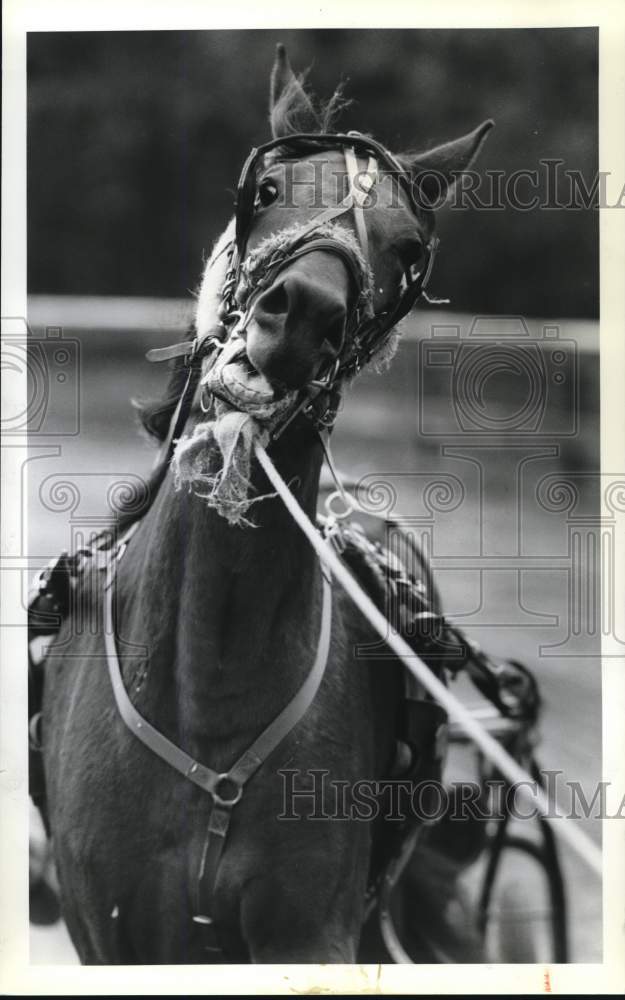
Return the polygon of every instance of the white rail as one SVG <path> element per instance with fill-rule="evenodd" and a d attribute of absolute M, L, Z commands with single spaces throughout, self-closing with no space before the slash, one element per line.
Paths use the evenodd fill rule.
<path fill-rule="evenodd" d="M 138 297 L 37 295 L 28 295 L 28 321 L 34 329 L 59 326 L 68 330 L 107 330 L 127 333 L 142 331 L 185 331 L 193 317 L 196 303 L 191 294 L 187 299 Z M 435 324 L 440 334 L 448 327 L 448 336 L 454 336 L 457 329 L 464 338 L 470 337 L 475 319 L 472 315 L 439 308 L 434 311 L 418 307 L 404 323 L 403 340 L 412 343 L 428 337 L 431 326 Z M 561 338 L 573 341 L 577 352 L 596 353 L 599 349 L 599 325 L 597 320 L 566 318 L 545 320 L 551 328 L 558 327 Z M 543 340 L 543 319 L 529 317 L 522 320 L 527 332 L 522 331 L 521 343 L 527 335 L 528 343 Z M 508 340 L 515 327 L 510 318 L 488 317 L 491 335 L 497 334 Z"/>

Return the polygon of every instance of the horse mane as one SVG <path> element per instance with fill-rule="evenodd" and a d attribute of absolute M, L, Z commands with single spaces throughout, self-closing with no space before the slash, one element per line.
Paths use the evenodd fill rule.
<path fill-rule="evenodd" d="M 344 84 L 339 84 L 328 101 L 321 100 L 309 90 L 306 83 L 307 72 L 298 76 L 292 76 L 272 105 L 270 113 L 270 122 L 273 135 L 286 137 L 298 133 L 326 133 L 331 132 L 340 113 L 353 102 L 343 97 Z"/>

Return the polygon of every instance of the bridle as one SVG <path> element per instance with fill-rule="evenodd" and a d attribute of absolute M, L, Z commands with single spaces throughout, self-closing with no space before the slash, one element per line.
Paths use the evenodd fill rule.
<path fill-rule="evenodd" d="M 416 215 L 420 207 L 410 176 L 392 154 L 374 139 L 356 132 L 311 134 L 300 133 L 284 138 L 274 139 L 252 150 L 244 164 L 237 188 L 235 240 L 224 286 L 220 318 L 226 327 L 234 321 L 234 331 L 244 329 L 259 294 L 273 283 L 281 270 L 306 254 L 322 250 L 337 255 L 346 266 L 354 287 L 361 293 L 363 276 L 351 250 L 335 239 L 317 235 L 324 225 L 352 212 L 363 257 L 369 266 L 369 246 L 364 211 L 367 199 L 382 169 L 392 173 Z M 267 154 L 277 149 L 287 149 L 294 154 L 340 148 L 343 152 L 349 183 L 348 195 L 336 205 L 325 209 L 301 228 L 291 243 L 276 257 L 246 303 L 246 313 L 241 317 L 236 293 L 241 281 L 248 241 L 254 221 L 258 171 Z M 362 295 L 358 293 L 348 319 L 342 348 L 337 358 L 329 363 L 302 392 L 299 404 L 286 420 L 272 431 L 276 439 L 299 412 L 304 412 L 314 423 L 323 427 L 331 426 L 336 415 L 336 390 L 345 379 L 352 378 L 369 362 L 388 334 L 411 309 L 425 291 L 432 269 L 438 242 L 435 236 L 426 247 L 423 265 L 417 273 L 405 272 L 405 289 L 392 309 L 375 315 L 365 315 Z M 367 160 L 367 169 L 361 172 L 358 162 L 359 155 Z"/>
<path fill-rule="evenodd" d="M 304 414 L 318 430 L 331 430 L 337 414 L 343 382 L 352 378 L 374 357 L 393 329 L 421 297 L 431 304 L 440 304 L 441 300 L 431 299 L 426 292 L 439 242 L 434 236 L 424 248 L 424 257 L 419 269 L 411 268 L 404 272 L 401 294 L 391 308 L 377 313 L 367 304 L 366 271 L 369 267 L 369 247 L 364 213 L 367 199 L 382 170 L 392 175 L 416 216 L 421 208 L 410 175 L 387 149 L 375 140 L 356 132 L 344 133 L 300 133 L 272 140 L 251 150 L 244 164 L 237 187 L 234 239 L 220 250 L 229 257 L 218 310 L 218 327 L 207 335 L 166 348 L 150 350 L 147 355 L 149 361 L 180 359 L 189 367 L 189 376 L 168 435 L 157 461 L 165 465 L 171 457 L 174 442 L 184 428 L 198 382 L 200 363 L 212 355 L 215 359 L 225 343 L 243 335 L 261 293 L 271 286 L 280 272 L 296 260 L 312 252 L 323 251 L 336 255 L 346 266 L 355 293 L 340 351 L 299 393 L 295 406 L 271 427 L 270 440 L 276 440 L 299 414 Z M 304 225 L 266 262 L 260 275 L 253 274 L 254 251 L 248 256 L 247 248 L 255 217 L 259 167 L 270 152 L 288 150 L 294 159 L 312 150 L 341 149 L 344 155 L 349 185 L 348 195 L 336 205 L 325 209 Z M 351 211 L 361 254 L 357 255 L 346 242 L 323 232 L 337 220 Z M 367 159 L 366 171 L 359 170 L 358 156 Z"/>
<path fill-rule="evenodd" d="M 392 310 L 377 314 L 363 308 L 365 271 L 368 264 L 368 241 L 364 215 L 365 199 L 379 175 L 380 165 L 394 174 L 417 211 L 408 175 L 395 158 L 378 143 L 357 133 L 343 134 L 301 134 L 269 142 L 251 151 L 241 173 L 237 194 L 235 239 L 222 250 L 230 255 L 218 315 L 220 332 L 147 353 L 150 361 L 181 359 L 188 367 L 187 378 L 157 462 L 164 471 L 168 465 L 177 439 L 185 427 L 199 381 L 202 363 L 244 332 L 257 298 L 283 268 L 306 254 L 322 249 L 338 256 L 346 266 L 357 292 L 349 315 L 343 345 L 335 361 L 302 390 L 296 406 L 270 433 L 275 440 L 300 412 L 310 419 L 317 430 L 330 428 L 336 415 L 341 383 L 370 360 L 389 332 L 424 293 L 431 272 L 437 240 L 427 245 L 423 270 L 406 275 L 404 290 Z M 193 921 L 204 929 L 206 949 L 221 952 L 214 922 L 214 892 L 232 811 L 243 795 L 244 786 L 304 716 L 315 697 L 327 666 L 332 626 L 332 593 L 329 572 L 321 565 L 322 606 L 316 657 L 307 677 L 286 706 L 228 771 L 221 774 L 195 760 L 164 736 L 137 711 L 126 690 L 117 651 L 114 604 L 116 568 L 139 521 L 134 524 L 113 550 L 106 564 L 105 603 L 105 639 L 108 668 L 118 711 L 127 728 L 150 750 L 211 797 L 212 804 L 197 877 Z M 298 148 L 343 148 L 350 185 L 348 196 L 304 225 L 273 259 L 258 280 L 250 280 L 250 264 L 245 255 L 254 217 L 258 165 L 269 151 L 286 146 Z M 357 255 L 346 242 L 324 232 L 325 227 L 350 210 L 354 215 L 361 254 Z M 368 165 L 364 175 L 358 169 L 358 154 L 367 155 Z M 240 288 L 247 288 L 241 299 Z"/>

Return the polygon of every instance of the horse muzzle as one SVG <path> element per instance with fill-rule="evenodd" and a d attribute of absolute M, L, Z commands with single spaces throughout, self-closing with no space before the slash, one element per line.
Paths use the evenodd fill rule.
<path fill-rule="evenodd" d="M 211 395 L 221 399 L 235 409 L 249 413 L 262 419 L 272 415 L 277 410 L 283 411 L 290 402 L 290 394 L 270 383 L 266 377 L 256 369 L 248 357 L 245 339 L 235 334 L 224 344 L 217 357 L 202 378 L 201 387 Z"/>
<path fill-rule="evenodd" d="M 246 332 L 247 355 L 254 368 L 265 376 L 269 383 L 291 390 L 301 389 L 317 376 L 318 372 L 339 356 L 344 344 L 347 324 L 349 289 L 348 275 L 343 265 L 327 254 L 309 254 L 305 267 L 299 261 L 282 271 L 270 287 L 263 291 L 255 301 Z"/>

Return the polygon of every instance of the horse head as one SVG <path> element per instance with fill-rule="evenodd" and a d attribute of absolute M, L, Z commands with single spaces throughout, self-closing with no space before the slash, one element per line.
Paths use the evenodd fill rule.
<path fill-rule="evenodd" d="M 362 322 L 393 316 L 407 286 L 425 269 L 435 230 L 435 208 L 442 204 L 459 175 L 471 166 L 492 123 L 487 121 L 467 135 L 422 154 L 393 156 L 363 135 L 349 133 L 349 138 L 331 131 L 332 118 L 342 102 L 339 90 L 324 108 L 320 108 L 291 68 L 283 46 L 279 46 L 271 80 L 270 117 L 273 140 L 248 162 L 240 183 L 237 207 L 237 231 L 243 276 L 235 293 L 236 304 L 246 312 L 246 322 L 239 326 L 251 372 L 260 373 L 275 392 L 300 390 L 342 358 Z M 383 348 L 390 330 L 384 327 L 373 343 L 374 354 Z M 264 272 L 265 280 L 250 293 L 250 276 Z M 271 261 L 277 257 L 281 265 L 272 273 Z"/>
<path fill-rule="evenodd" d="M 202 382 L 205 413 L 213 412 L 208 439 L 216 440 L 224 459 L 238 453 L 243 474 L 235 492 L 235 512 L 243 510 L 253 427 L 275 438 L 302 412 L 316 428 L 332 426 L 342 388 L 368 363 L 389 359 L 396 343 L 395 326 L 425 293 L 436 250 L 435 209 L 443 203 L 460 174 L 470 168 L 492 123 L 488 121 L 466 135 L 422 154 L 393 154 L 367 134 L 333 131 L 333 118 L 343 103 L 340 90 L 322 107 L 292 70 L 283 47 L 279 45 L 271 80 L 270 105 L 271 140 L 250 153 L 239 180 L 235 218 L 218 244 L 206 268 L 198 302 L 196 325 L 199 343 L 217 342 L 219 353 L 206 359 Z M 197 455 L 203 435 L 196 427 L 195 442 L 178 450 L 180 478 L 197 479 Z M 206 471 L 212 496 L 228 485 L 230 470 L 224 466 L 216 478 Z"/>

